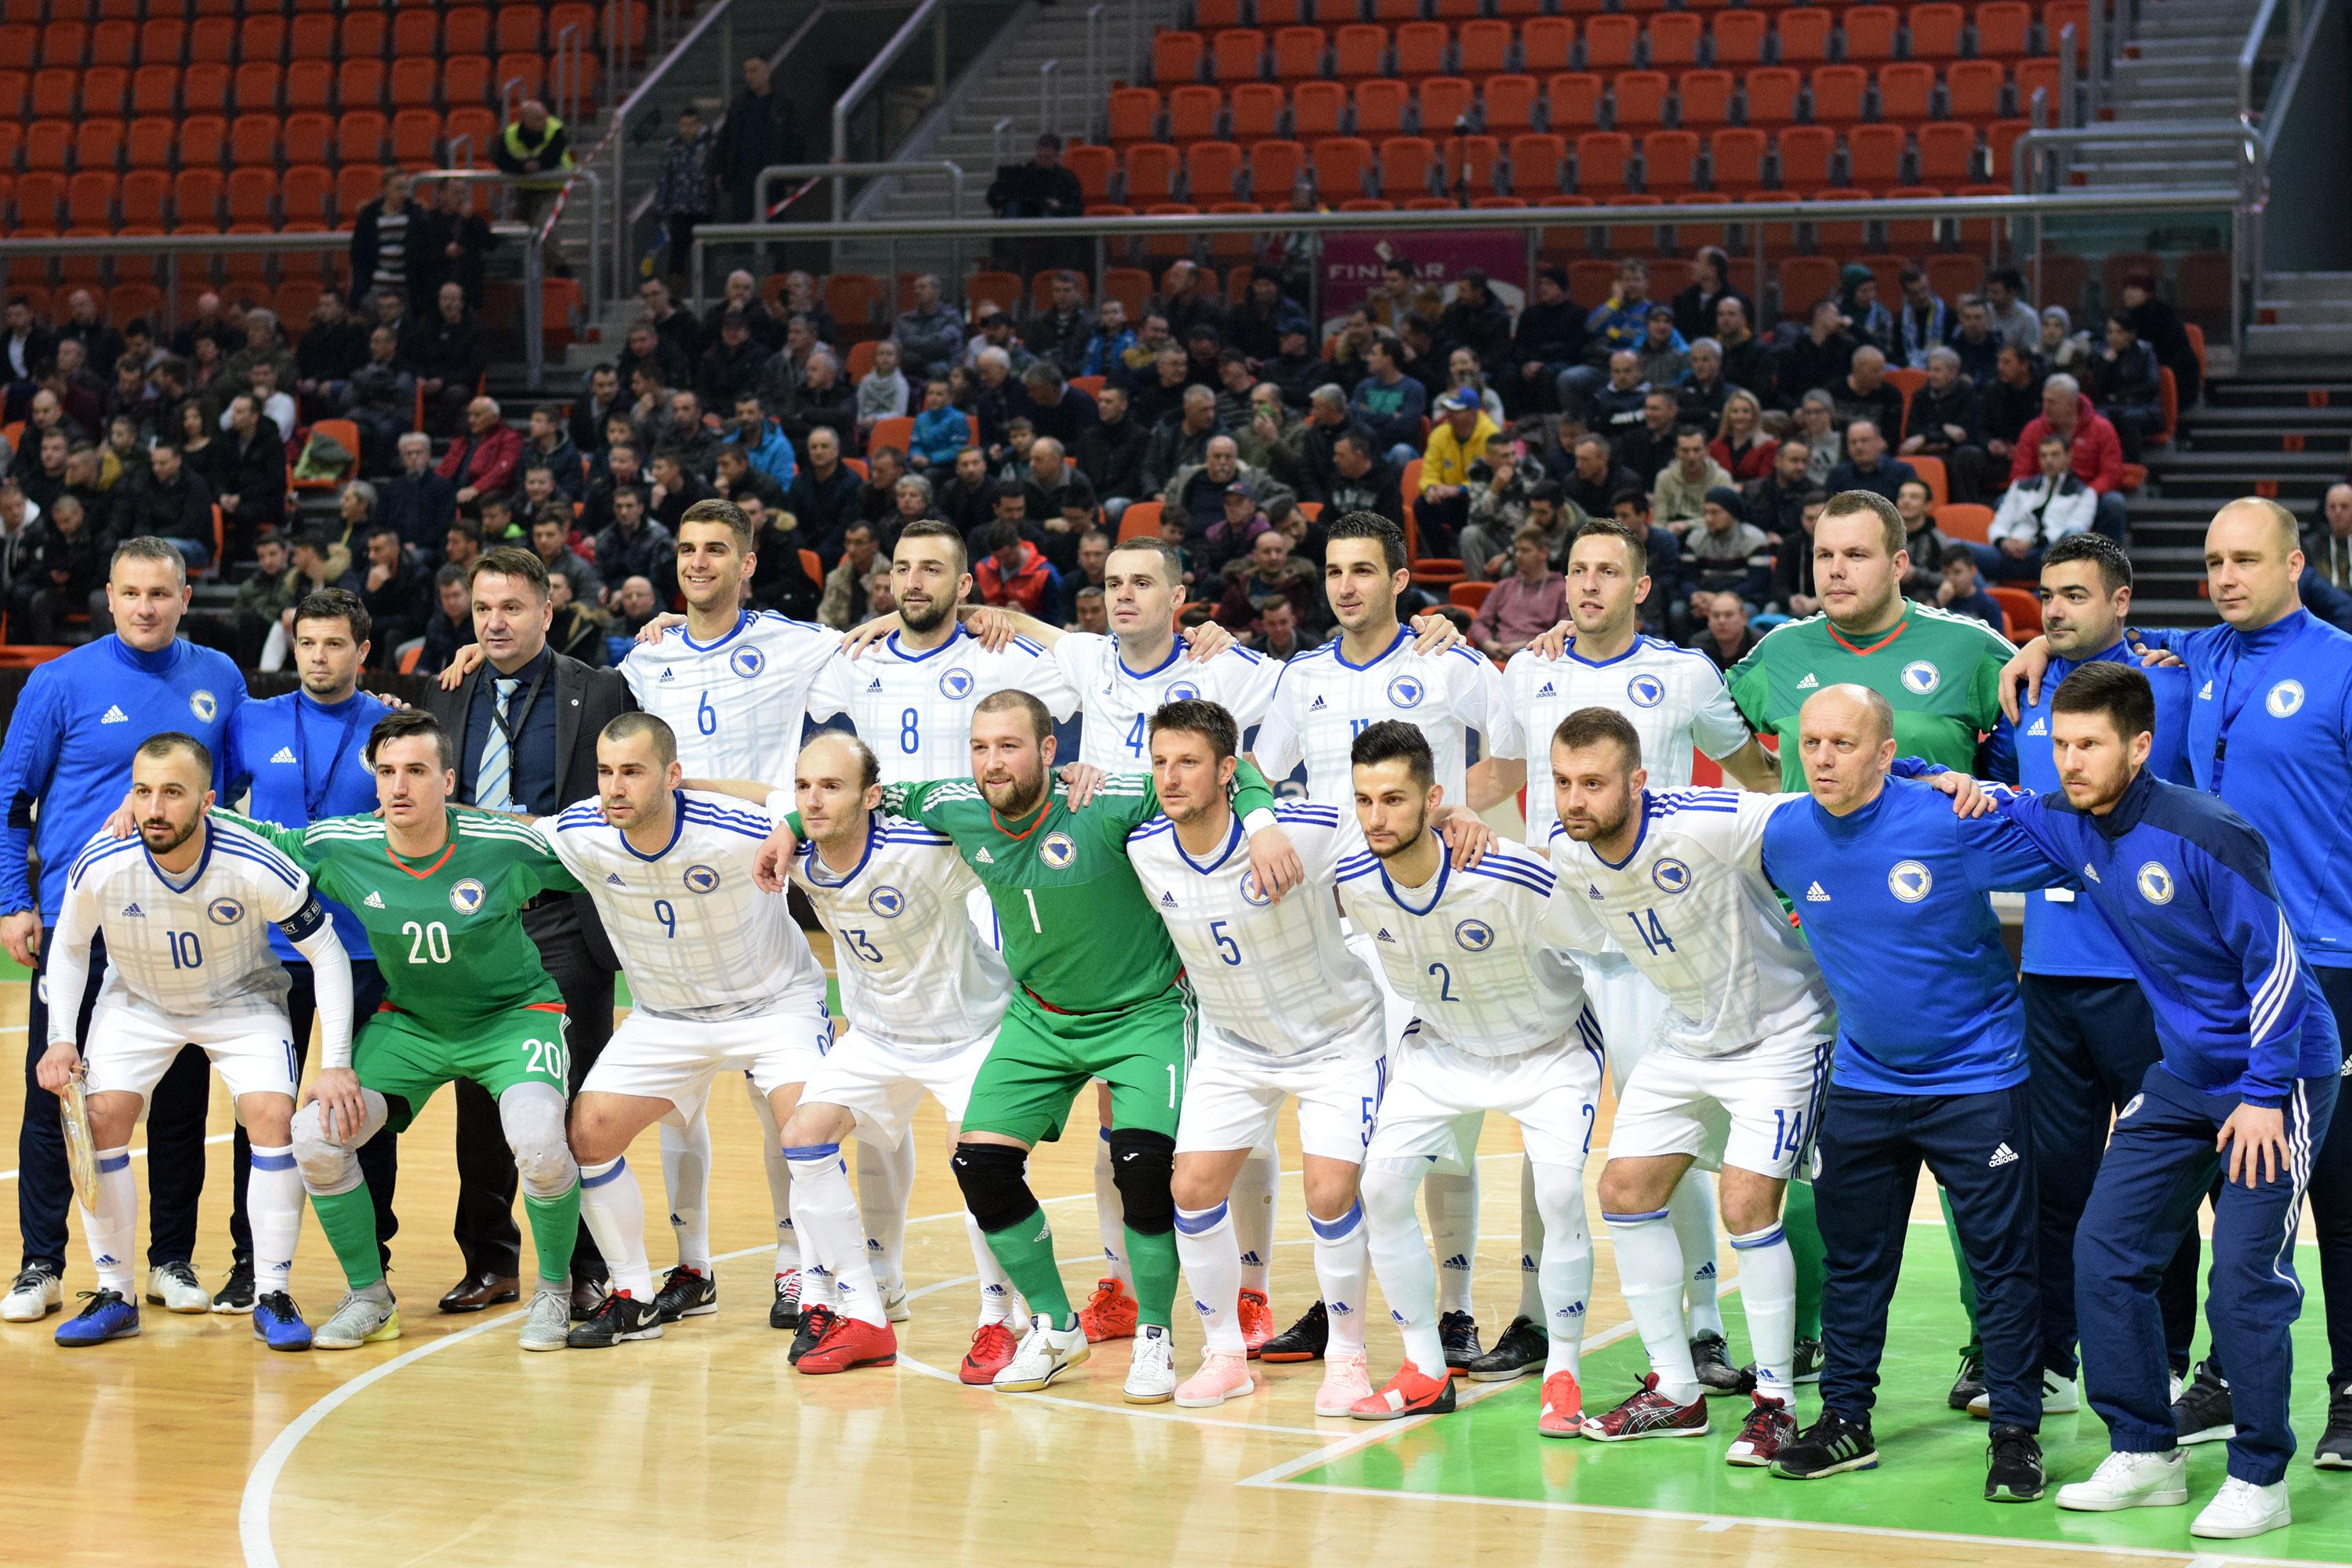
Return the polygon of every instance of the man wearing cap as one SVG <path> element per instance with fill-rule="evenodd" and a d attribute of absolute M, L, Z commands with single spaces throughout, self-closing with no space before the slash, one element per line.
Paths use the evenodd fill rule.
<path fill-rule="evenodd" d="M 1489 441 L 1499 433 L 1496 423 L 1485 413 L 1476 394 L 1458 388 L 1437 400 L 1438 422 L 1433 426 L 1423 456 L 1416 512 L 1423 553 L 1445 553 L 1445 542 L 1456 538 L 1467 521 L 1469 468 L 1485 457 Z"/>

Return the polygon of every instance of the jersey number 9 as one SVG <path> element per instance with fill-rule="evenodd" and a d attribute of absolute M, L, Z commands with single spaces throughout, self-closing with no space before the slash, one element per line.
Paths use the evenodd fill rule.
<path fill-rule="evenodd" d="M 663 924 L 669 938 L 674 940 L 676 935 L 676 918 L 674 907 L 667 899 L 656 899 L 652 906 L 655 918 Z"/>

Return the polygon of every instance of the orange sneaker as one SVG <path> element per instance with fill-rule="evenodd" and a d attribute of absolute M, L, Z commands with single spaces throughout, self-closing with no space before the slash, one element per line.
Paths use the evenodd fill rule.
<path fill-rule="evenodd" d="M 877 1326 L 844 1315 L 836 1315 L 822 1337 L 796 1363 L 796 1370 L 804 1375 L 835 1374 L 863 1366 L 889 1366 L 896 1363 L 898 1349 L 895 1332 L 887 1322 Z"/>
<path fill-rule="evenodd" d="M 1245 1289 L 1239 1292 L 1237 1314 L 1248 1359 L 1258 1359 L 1263 1346 L 1273 1337 L 1275 1331 L 1273 1317 L 1266 1294 Z"/>
<path fill-rule="evenodd" d="M 1077 1316 L 1088 1344 L 1135 1337 L 1139 1321 L 1139 1303 L 1116 1277 L 1099 1279 L 1096 1290 Z"/>
<path fill-rule="evenodd" d="M 1017 1339 L 1008 1325 L 1001 1322 L 980 1325 L 959 1370 L 959 1380 L 966 1385 L 991 1386 L 996 1374 L 1010 1363 L 1018 1347 Z"/>
<path fill-rule="evenodd" d="M 1538 1427 L 1539 1435 L 1554 1437 L 1574 1437 L 1580 1434 L 1582 1421 L 1580 1387 L 1573 1373 L 1564 1370 L 1547 1376 L 1542 1383 Z"/>
<path fill-rule="evenodd" d="M 1351 1406 L 1349 1414 L 1357 1419 L 1387 1420 L 1422 1414 L 1449 1413 L 1456 1407 L 1451 1374 L 1430 1377 L 1408 1361 L 1388 1383 Z"/>

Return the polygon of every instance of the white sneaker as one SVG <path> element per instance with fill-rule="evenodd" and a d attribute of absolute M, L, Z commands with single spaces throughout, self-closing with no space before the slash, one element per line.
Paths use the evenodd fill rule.
<path fill-rule="evenodd" d="M 1171 1402 L 1175 1392 L 1176 1377 L 1171 1342 L 1168 1329 L 1159 1325 L 1140 1325 L 1134 1342 L 1130 1368 L 1121 1394 L 1125 1403 L 1131 1405 L 1153 1405 Z"/>
<path fill-rule="evenodd" d="M 62 1286 L 60 1277 L 45 1267 L 35 1265 L 25 1268 L 14 1279 L 5 1299 L 0 1299 L 0 1320 L 14 1322 L 37 1322 L 62 1307 Z"/>
<path fill-rule="evenodd" d="M 567 1292 L 545 1289 L 535 1291 L 530 1303 L 527 1319 L 520 1336 L 520 1348 L 526 1351 L 546 1352 L 567 1348 L 570 1327 L 570 1309 Z"/>
<path fill-rule="evenodd" d="M 1349 1417 L 1356 1403 L 1370 1396 L 1372 1389 L 1369 1381 L 1368 1352 L 1361 1349 L 1350 1351 L 1326 1351 L 1326 1372 L 1315 1400 L 1314 1412 L 1318 1416 Z"/>
<path fill-rule="evenodd" d="M 158 1266 L 152 1271 L 145 1300 L 174 1313 L 210 1313 L 212 1298 L 197 1279 L 192 1268 L 186 1262 L 172 1262 Z"/>
<path fill-rule="evenodd" d="M 1051 1328 L 1043 1315 L 1034 1316 L 1013 1357 L 992 1379 L 992 1387 L 1001 1392 L 1031 1392 L 1045 1389 L 1063 1372 L 1087 1360 L 1089 1352 L 1083 1328 L 1075 1325 L 1066 1331 Z"/>
<path fill-rule="evenodd" d="M 402 1331 L 396 1303 L 387 1296 L 381 1299 L 349 1291 L 331 1317 L 313 1332 L 312 1347 L 320 1351 L 352 1351 L 365 1344 L 399 1339 Z"/>
<path fill-rule="evenodd" d="M 2233 1477 L 2226 1479 L 2220 1491 L 2200 1512 L 2190 1525 L 2191 1536 L 2210 1539 L 2244 1539 L 2291 1524 L 2292 1517 L 2287 1487 L 2284 1482 L 2263 1487 Z"/>
<path fill-rule="evenodd" d="M 907 1289 L 903 1283 L 882 1288 L 883 1301 L 886 1319 L 888 1322 L 898 1323 L 909 1321 L 911 1314 Z"/>
<path fill-rule="evenodd" d="M 2045 1415 L 2078 1412 L 2082 1406 L 2079 1384 L 2073 1380 L 2063 1380 L 2046 1370 L 2042 1375 L 2041 1412 Z M 1990 1419 L 1990 1405 L 1989 1393 L 1979 1393 L 1968 1405 L 1968 1413 L 1975 1419 Z"/>
<path fill-rule="evenodd" d="M 2166 1453 L 2111 1451 L 2089 1479 L 2060 1487 L 2055 1497 L 2056 1507 L 2072 1511 L 2116 1511 L 2132 1508 L 2178 1506 L 2187 1501 L 2185 1453 L 2177 1448 Z"/>

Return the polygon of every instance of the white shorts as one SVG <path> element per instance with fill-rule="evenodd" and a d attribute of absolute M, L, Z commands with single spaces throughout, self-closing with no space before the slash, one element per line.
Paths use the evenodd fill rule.
<path fill-rule="evenodd" d="M 1665 1048 L 1654 1049 L 1643 1058 L 1622 1094 L 1610 1145 L 1612 1157 L 1686 1154 L 1700 1167 L 1719 1171 L 1727 1165 L 1784 1180 L 1807 1168 L 1833 1044 L 1828 1037 L 1800 1037 L 1785 1041 L 1768 1041 L 1735 1057 L 1701 1058 Z"/>
<path fill-rule="evenodd" d="M 1664 995 L 1644 976 L 1620 954 L 1611 953 L 1582 964 L 1586 994 L 1607 1042 L 1610 1079 L 1622 1103 L 1634 1068 L 1645 1056 L 1668 1007 Z"/>
<path fill-rule="evenodd" d="M 198 1017 L 173 1017 L 131 1004 L 100 1000 L 81 1052 L 88 1066 L 88 1090 L 132 1093 L 145 1101 L 185 1045 L 203 1047 L 234 1099 L 249 1093 L 270 1092 L 292 1097 L 296 1091 L 296 1065 L 289 1021 L 283 1013 L 264 1011 Z"/>
<path fill-rule="evenodd" d="M 1552 1044 L 1506 1058 L 1475 1055 L 1425 1040 L 1418 1026 L 1409 1031 L 1390 1059 L 1390 1079 L 1367 1159 L 1435 1158 L 1461 1168 L 1475 1158 L 1475 1150 L 1462 1142 L 1465 1118 L 1491 1110 L 1510 1114 L 1519 1124 L 1528 1157 L 1534 1163 L 1581 1167 L 1591 1141 L 1604 1058 L 1599 1026 L 1587 1008 L 1572 1029 Z"/>
<path fill-rule="evenodd" d="M 821 1065 L 833 1036 L 822 993 L 812 993 L 808 1001 L 755 1016 L 719 1021 L 656 1017 L 640 1009 L 633 1012 L 616 1028 L 581 1086 L 580 1093 L 609 1093 L 668 1100 L 675 1109 L 659 1120 L 684 1128 L 703 1113 L 713 1080 L 723 1071 L 744 1071 L 762 1096 L 785 1084 L 804 1083 Z"/>
<path fill-rule="evenodd" d="M 859 1141 L 894 1149 L 903 1143 L 925 1094 L 939 1100 L 950 1123 L 961 1122 L 974 1081 L 994 1039 L 993 1032 L 953 1047 L 918 1052 L 880 1041 L 852 1026 L 845 1029 L 804 1083 L 801 1104 L 834 1104 L 853 1113 Z"/>
<path fill-rule="evenodd" d="M 1307 1063 L 1240 1052 L 1205 1031 L 1186 1079 L 1176 1141 L 1177 1154 L 1269 1147 L 1281 1104 L 1286 1099 L 1297 1100 L 1301 1150 L 1307 1155 L 1360 1164 L 1382 1101 L 1386 1075 L 1383 1057 L 1322 1058 Z"/>

